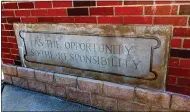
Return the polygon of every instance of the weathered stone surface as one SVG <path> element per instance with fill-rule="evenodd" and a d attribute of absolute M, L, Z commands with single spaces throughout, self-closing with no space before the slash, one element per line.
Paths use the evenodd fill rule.
<path fill-rule="evenodd" d="M 103 93 L 107 96 L 120 99 L 125 100 L 133 100 L 134 96 L 134 87 L 127 86 L 114 83 L 106 82 L 104 82 L 103 87 Z"/>
<path fill-rule="evenodd" d="M 121 111 L 150 111 L 150 107 L 146 105 L 134 102 L 130 101 L 128 101 L 118 100 L 118 110 Z"/>
<path fill-rule="evenodd" d="M 96 93 L 101 94 L 102 92 L 102 90 L 103 82 L 101 81 L 90 79 L 84 78 L 80 78 L 80 76 L 77 80 L 78 87 L 79 89 L 93 93 Z"/>
<path fill-rule="evenodd" d="M 173 112 L 175 110 L 163 108 L 157 107 L 152 106 L 150 111 L 159 112 Z"/>
<path fill-rule="evenodd" d="M 28 84 L 27 80 L 20 78 L 16 77 L 12 77 L 13 85 L 14 85 L 24 88 L 28 89 Z"/>
<path fill-rule="evenodd" d="M 82 91 L 75 88 L 67 88 L 66 90 L 67 98 L 70 100 L 76 101 L 84 104 L 91 105 L 91 100 L 90 99 L 91 97 L 89 92 Z"/>
<path fill-rule="evenodd" d="M 117 108 L 117 100 L 112 98 L 104 97 L 103 100 L 103 109 L 113 111 L 118 111 Z"/>
<path fill-rule="evenodd" d="M 66 89 L 62 86 L 56 86 L 56 95 L 60 97 L 64 97 L 65 99 L 66 95 Z"/>
<path fill-rule="evenodd" d="M 26 79 L 34 79 L 34 69 L 22 67 L 17 67 L 18 75 L 20 77 Z"/>
<path fill-rule="evenodd" d="M 46 88 L 46 90 L 47 94 L 54 95 L 55 95 L 55 86 L 51 84 L 45 84 Z"/>
<path fill-rule="evenodd" d="M 172 96 L 171 105 L 171 109 L 177 110 L 180 111 L 190 111 L 190 96 L 181 95 L 173 94 Z"/>
<path fill-rule="evenodd" d="M 4 64 L 2 64 L 2 67 L 3 73 L 10 75 L 16 76 L 17 75 L 17 71 L 16 66 Z"/>
<path fill-rule="evenodd" d="M 49 83 L 53 83 L 53 75 L 54 73 L 37 70 L 34 70 L 36 80 L 40 81 L 41 82 Z"/>
<path fill-rule="evenodd" d="M 160 91 L 147 90 L 147 89 L 136 88 L 135 93 L 136 97 L 136 101 L 142 103 L 147 104 L 153 106 L 159 106 L 163 108 L 169 108 L 171 95 L 169 93 L 165 93 Z"/>
<path fill-rule="evenodd" d="M 68 75 L 60 74 L 55 73 L 54 75 L 56 84 L 59 85 L 71 87 L 75 87 L 76 89 L 77 85 L 76 83 L 77 77 Z"/>
<path fill-rule="evenodd" d="M 29 89 L 42 92 L 45 93 L 46 93 L 45 84 L 44 83 L 32 80 L 28 80 L 28 83 Z"/>
<path fill-rule="evenodd" d="M 3 75 L 4 79 L 2 80 L 7 83 L 12 84 L 12 81 L 11 76 L 4 74 Z"/>
<path fill-rule="evenodd" d="M 92 106 L 100 108 L 103 108 L 103 102 L 104 96 L 99 95 L 95 94 L 91 94 L 91 98 Z"/>
<path fill-rule="evenodd" d="M 53 71 L 57 71 L 56 66 L 63 67 L 69 67 L 67 71 L 62 70 L 63 73 L 73 74 L 77 76 L 85 76 L 82 71 L 85 70 L 107 73 L 108 74 L 118 76 L 116 81 L 114 78 L 106 78 L 101 74 L 92 76 L 92 78 L 100 80 L 113 81 L 120 83 L 126 83 L 145 87 L 143 86 L 164 90 L 165 86 L 165 80 L 167 68 L 170 38 L 172 33 L 172 28 L 168 26 L 132 25 L 110 25 L 80 24 L 14 24 L 15 32 L 17 40 L 19 46 L 19 50 L 21 57 L 22 63 L 28 67 L 32 67 L 46 70 L 48 69 Z M 102 52 L 96 51 L 95 53 L 96 47 L 92 48 L 94 45 L 98 47 L 102 47 Z M 52 64 L 49 69 L 45 64 Z M 139 78 L 148 79 L 146 80 L 142 80 Z M 42 62 L 43 64 L 37 64 Z M 53 68 L 52 65 L 56 65 Z"/>

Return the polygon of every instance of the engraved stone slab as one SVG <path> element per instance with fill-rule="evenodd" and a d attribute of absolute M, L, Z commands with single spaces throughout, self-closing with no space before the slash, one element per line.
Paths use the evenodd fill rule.
<path fill-rule="evenodd" d="M 106 75 L 107 76 L 106 80 L 121 83 L 126 83 L 143 86 L 144 87 L 152 87 L 162 89 L 164 89 L 165 77 L 166 73 L 169 41 L 171 30 L 169 27 L 149 26 L 132 26 L 110 25 L 100 25 L 68 24 L 14 24 L 17 39 L 22 62 L 24 66 L 33 68 L 42 69 L 46 70 L 49 66 L 51 70 L 56 72 L 58 68 L 71 69 L 69 68 L 83 70 L 84 74 L 75 74 L 78 75 L 103 80 L 104 80 Z M 85 71 L 89 71 L 86 75 Z M 137 83 L 138 79 L 141 81 Z"/>

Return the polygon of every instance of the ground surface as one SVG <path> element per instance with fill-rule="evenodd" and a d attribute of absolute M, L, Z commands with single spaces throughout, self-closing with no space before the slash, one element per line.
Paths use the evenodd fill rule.
<path fill-rule="evenodd" d="M 35 92 L 28 90 L 23 89 L 10 85 L 5 84 L 2 93 L 2 111 L 100 111 L 98 109 L 83 105 L 76 103 L 71 102 L 66 100 L 57 98 L 53 96 L 46 95 L 41 93 Z"/>

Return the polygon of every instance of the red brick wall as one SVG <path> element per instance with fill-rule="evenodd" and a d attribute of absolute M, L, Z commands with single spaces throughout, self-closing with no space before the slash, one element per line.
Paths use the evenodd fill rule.
<path fill-rule="evenodd" d="M 104 24 L 133 24 L 172 25 L 173 27 L 173 38 L 171 41 L 171 49 L 167 79 L 167 90 L 174 92 L 190 95 L 190 2 L 179 2 L 175 1 L 171 2 L 153 2 L 149 1 L 145 2 L 141 2 L 135 1 L 136 2 L 128 1 L 123 2 L 119 1 L 112 1 L 108 2 L 98 1 L 100 2 L 88 1 L 82 2 L 76 1 L 72 2 L 70 1 L 64 2 L 52 1 L 47 2 L 14 2 L 8 3 L 2 2 L 2 59 L 3 63 L 8 63 L 18 65 L 20 65 L 20 61 L 19 57 L 18 50 L 12 23 L 81 23 Z"/>

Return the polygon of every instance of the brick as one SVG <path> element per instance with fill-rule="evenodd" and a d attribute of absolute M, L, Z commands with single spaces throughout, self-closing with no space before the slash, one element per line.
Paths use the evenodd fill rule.
<path fill-rule="evenodd" d="M 66 89 L 64 87 L 60 86 L 56 86 L 56 96 L 63 97 L 65 98 L 66 96 Z"/>
<path fill-rule="evenodd" d="M 10 36 L 10 32 L 8 31 L 2 31 L 1 34 L 3 36 Z"/>
<path fill-rule="evenodd" d="M 74 17 L 55 17 L 54 20 L 55 18 L 55 22 L 60 23 L 74 23 Z"/>
<path fill-rule="evenodd" d="M 13 49 L 18 50 L 18 45 L 14 43 L 12 43 Z"/>
<path fill-rule="evenodd" d="M 171 47 L 174 48 L 181 48 L 181 41 L 182 43 L 181 39 L 172 39 L 171 42 Z"/>
<path fill-rule="evenodd" d="M 15 16 L 30 16 L 30 10 L 16 10 L 15 12 Z"/>
<path fill-rule="evenodd" d="M 47 94 L 54 95 L 55 95 L 55 86 L 51 84 L 45 84 L 46 88 L 46 90 Z"/>
<path fill-rule="evenodd" d="M 173 32 L 173 36 L 187 37 L 190 37 L 190 28 L 174 28 Z"/>
<path fill-rule="evenodd" d="M 72 7 L 72 1 L 52 1 L 53 5 L 53 7 Z"/>
<path fill-rule="evenodd" d="M 180 5 L 179 15 L 190 15 L 190 11 L 189 8 L 190 10 L 190 5 Z"/>
<path fill-rule="evenodd" d="M 124 17 L 124 24 L 152 24 L 152 17 L 148 16 L 140 16 L 134 17 L 126 16 L 128 17 Z"/>
<path fill-rule="evenodd" d="M 19 50 L 17 49 L 11 49 L 11 53 L 14 54 L 19 54 Z"/>
<path fill-rule="evenodd" d="M 190 16 L 189 18 L 188 24 L 190 27 Z"/>
<path fill-rule="evenodd" d="M 148 90 L 137 88 L 136 89 L 136 100 L 139 102 L 144 104 L 158 106 L 164 108 L 169 108 L 170 102 L 170 98 L 171 98 L 170 94 L 166 93 L 163 93 L 159 91 L 158 92 L 156 91 Z"/>
<path fill-rule="evenodd" d="M 172 85 L 177 84 L 177 77 L 167 76 L 167 83 L 168 85 Z"/>
<path fill-rule="evenodd" d="M 88 16 L 89 15 L 88 12 L 88 8 L 68 8 L 67 10 L 68 16 Z"/>
<path fill-rule="evenodd" d="M 155 17 L 154 20 L 154 24 L 170 24 L 176 26 L 186 26 L 187 22 L 187 17 Z"/>
<path fill-rule="evenodd" d="M 36 80 L 41 82 L 48 83 L 53 83 L 53 73 L 49 72 L 42 71 L 38 70 L 34 70 L 34 72 Z"/>
<path fill-rule="evenodd" d="M 15 37 L 10 37 L 9 36 L 8 41 L 12 43 L 17 43 L 17 41 Z"/>
<path fill-rule="evenodd" d="M 1 18 L 1 22 L 3 23 L 7 23 L 7 19 L 5 18 Z"/>
<path fill-rule="evenodd" d="M 2 64 L 2 67 L 3 73 L 15 76 L 17 75 L 17 70 L 16 66 L 9 65 L 5 64 Z"/>
<path fill-rule="evenodd" d="M 10 3 L 3 3 L 4 10 L 5 9 L 18 9 L 17 4 L 18 3 L 12 3 L 8 2 Z"/>
<path fill-rule="evenodd" d="M 8 48 L 1 48 L 1 52 L 6 53 L 10 53 L 10 49 Z"/>
<path fill-rule="evenodd" d="M 101 81 L 90 79 L 84 78 L 80 78 L 80 76 L 77 80 L 78 88 L 81 90 L 87 91 L 93 93 L 101 94 L 102 92 L 102 90 L 103 82 Z"/>
<path fill-rule="evenodd" d="M 176 15 L 177 14 L 178 6 L 176 5 L 170 5 L 168 6 L 146 6 L 145 9 L 145 14 L 148 15 Z"/>
<path fill-rule="evenodd" d="M 54 75 L 56 84 L 58 85 L 71 87 L 75 87 L 76 88 L 77 87 L 76 83 L 77 77 L 73 76 L 66 75 L 62 74 L 59 74 L 55 73 Z"/>
<path fill-rule="evenodd" d="M 103 92 L 106 96 L 119 99 L 128 100 L 132 100 L 134 96 L 134 87 L 131 87 L 123 85 L 113 83 L 105 82 L 104 83 L 103 88 Z"/>
<path fill-rule="evenodd" d="M 178 78 L 178 85 L 183 86 L 190 87 L 190 79 L 182 78 Z"/>
<path fill-rule="evenodd" d="M 86 104 L 90 105 L 91 103 L 90 97 L 90 93 L 78 90 L 75 88 L 67 88 L 66 90 L 67 98 L 70 100 L 78 102 L 85 104 Z"/>
<path fill-rule="evenodd" d="M 45 93 L 46 93 L 45 84 L 37 81 L 32 80 L 28 80 L 28 85 L 29 89 L 42 92 Z"/>
<path fill-rule="evenodd" d="M 18 76 L 25 79 L 34 79 L 34 69 L 27 68 L 21 67 L 17 67 Z"/>
<path fill-rule="evenodd" d="M 178 67 L 179 65 L 179 59 L 177 58 L 170 58 L 169 61 L 169 66 L 172 67 Z"/>
<path fill-rule="evenodd" d="M 113 7 L 101 7 L 99 8 L 90 8 L 90 15 L 113 15 Z"/>
<path fill-rule="evenodd" d="M 15 32 L 14 31 L 10 31 L 10 36 L 15 36 Z"/>
<path fill-rule="evenodd" d="M 9 23 L 13 23 L 20 22 L 20 18 L 7 18 L 7 22 Z"/>
<path fill-rule="evenodd" d="M 150 111 L 150 107 L 146 105 L 138 103 L 132 102 L 133 101 L 128 101 L 118 100 L 118 110 L 121 111 Z"/>
<path fill-rule="evenodd" d="M 171 68 L 171 66 L 168 70 L 168 75 L 176 76 L 180 77 L 178 76 L 189 77 L 190 77 L 190 70 L 186 69 L 178 68 Z"/>
<path fill-rule="evenodd" d="M 12 17 L 10 16 L 14 16 L 14 12 L 11 10 L 2 10 L 1 14 L 2 12 L 2 16 L 6 17 L 8 16 Z"/>
<path fill-rule="evenodd" d="M 190 95 L 190 88 L 186 87 L 180 87 L 177 85 L 167 85 L 166 88 L 167 91 L 178 93 L 188 95 Z"/>
<path fill-rule="evenodd" d="M 66 16 L 67 14 L 66 9 L 49 9 L 48 12 L 48 16 Z"/>
<path fill-rule="evenodd" d="M 141 6 L 137 6 L 133 7 L 115 7 L 115 14 L 118 15 L 142 15 L 143 13 L 143 7 Z"/>
<path fill-rule="evenodd" d="M 124 1 L 124 5 L 152 5 L 153 3 L 153 1 Z"/>
<path fill-rule="evenodd" d="M 36 23 L 37 22 L 37 18 L 35 17 L 29 17 L 25 18 L 21 18 L 21 21 L 24 23 Z"/>
<path fill-rule="evenodd" d="M 174 94 L 172 95 L 171 108 L 171 109 L 183 111 L 190 111 L 190 105 L 189 107 L 190 103 L 190 97 L 189 96 L 185 96 Z"/>
<path fill-rule="evenodd" d="M 190 50 L 176 49 L 171 49 L 170 56 L 173 57 L 177 57 L 186 58 L 190 58 Z"/>
<path fill-rule="evenodd" d="M 3 82 L 5 82 L 11 84 L 12 84 L 12 81 L 11 76 L 4 74 L 3 74 L 2 78 Z"/>
<path fill-rule="evenodd" d="M 40 1 L 38 2 L 39 1 L 35 2 L 35 8 L 52 8 L 52 6 L 51 1 Z"/>
<path fill-rule="evenodd" d="M 97 1 L 97 6 L 111 6 L 118 5 L 122 5 L 122 1 Z"/>
<path fill-rule="evenodd" d="M 103 100 L 103 109 L 111 111 L 118 111 L 117 108 L 117 100 L 112 98 L 104 97 Z"/>
<path fill-rule="evenodd" d="M 10 59 L 2 59 L 3 63 L 8 64 L 14 64 L 14 60 Z"/>
<path fill-rule="evenodd" d="M 97 17 L 75 17 L 75 23 L 97 23 L 96 18 Z"/>
<path fill-rule="evenodd" d="M 3 53 L 1 57 L 4 58 L 11 59 L 15 60 L 16 59 L 16 55 L 9 54 L 5 53 Z"/>
<path fill-rule="evenodd" d="M 155 1 L 155 4 L 172 4 L 174 2 L 170 1 Z"/>
<path fill-rule="evenodd" d="M 94 1 L 73 1 L 74 8 L 75 7 L 88 6 L 95 6 L 96 4 L 96 2 Z"/>
<path fill-rule="evenodd" d="M 184 39 L 183 48 L 190 48 L 190 39 Z"/>
<path fill-rule="evenodd" d="M 8 37 L 2 37 L 1 40 L 3 42 L 8 42 Z"/>
<path fill-rule="evenodd" d="M 190 68 L 190 59 L 180 59 L 180 68 Z"/>
<path fill-rule="evenodd" d="M 13 47 L 11 43 L 9 43 L 5 42 L 7 43 L 3 42 L 1 43 L 2 47 L 9 48 L 13 48 Z"/>
<path fill-rule="evenodd" d="M 22 9 L 29 9 L 34 8 L 34 6 L 33 2 L 22 2 L 18 3 L 19 8 Z"/>
<path fill-rule="evenodd" d="M 27 81 L 21 78 L 16 77 L 12 77 L 13 85 L 17 86 L 28 89 L 28 85 Z"/>
<path fill-rule="evenodd" d="M 31 15 L 34 16 L 46 16 L 47 14 L 47 10 L 43 9 L 39 10 L 31 10 Z"/>
<path fill-rule="evenodd" d="M 54 18 L 52 17 L 39 17 L 38 20 L 38 22 L 44 23 L 51 22 L 55 22 Z"/>
<path fill-rule="evenodd" d="M 5 29 L 8 30 L 13 30 L 13 25 L 11 24 L 4 24 Z"/>
<path fill-rule="evenodd" d="M 98 17 L 98 23 L 101 24 L 123 24 L 123 17 Z"/>

